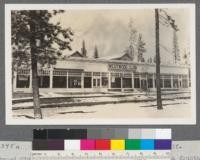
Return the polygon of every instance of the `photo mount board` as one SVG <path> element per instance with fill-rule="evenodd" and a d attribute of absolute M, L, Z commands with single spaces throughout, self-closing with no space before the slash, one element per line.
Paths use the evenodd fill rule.
<path fill-rule="evenodd" d="M 83 118 L 85 119 L 51 119 L 33 120 L 15 119 L 12 117 L 11 100 L 12 102 L 11 92 L 12 88 L 10 84 L 11 84 L 11 57 L 9 57 L 9 54 L 6 54 L 5 61 L 6 59 L 6 80 L 5 78 L 6 86 L 6 124 L 27 125 L 36 125 L 41 124 L 50 125 L 63 125 L 61 124 L 70 125 L 77 125 L 82 124 L 87 125 L 91 125 L 95 124 L 100 125 L 132 125 L 136 124 L 141 125 L 148 125 L 155 124 L 157 125 L 162 124 L 167 125 L 172 124 L 179 125 L 183 125 L 190 124 L 188 125 L 196 124 L 196 72 L 195 55 L 196 57 L 195 48 L 195 4 L 179 4 L 178 8 L 183 7 L 190 8 L 192 16 L 191 20 L 191 24 L 193 26 L 191 30 L 191 53 L 192 51 L 191 60 L 192 66 L 191 77 L 192 81 L 191 85 L 192 99 L 191 97 L 192 107 L 191 111 L 193 115 L 189 118 L 182 118 L 184 119 L 178 118 L 140 118 L 130 119 L 132 118 L 122 119 L 118 118 L 116 119 L 102 118 L 98 119 L 98 118 L 89 119 Z M 76 10 L 86 8 L 84 9 L 89 9 L 94 8 L 91 10 L 98 9 L 125 9 L 146 8 L 153 9 L 156 7 L 162 8 L 171 7 L 176 9 L 177 5 L 163 4 L 131 4 L 133 5 L 127 4 L 106 4 L 102 5 L 98 4 L 78 4 L 58 5 L 60 4 L 54 5 L 50 4 L 46 5 L 36 5 L 38 4 L 33 5 L 19 4 L 21 5 L 15 4 L 9 4 L 5 6 L 5 16 L 10 17 L 9 11 L 13 9 L 17 10 L 18 9 L 23 9 L 23 7 L 27 9 L 28 5 L 32 9 L 43 9 L 47 7 L 48 9 L 52 8 L 57 9 L 69 9 Z M 5 36 L 6 48 L 6 53 L 11 53 L 9 45 L 11 46 L 10 40 L 10 34 L 7 35 L 9 36 Z M 5 25 L 6 33 L 10 33 L 11 32 L 9 27 L 6 27 L 7 25 L 11 25 L 7 17 Z"/>

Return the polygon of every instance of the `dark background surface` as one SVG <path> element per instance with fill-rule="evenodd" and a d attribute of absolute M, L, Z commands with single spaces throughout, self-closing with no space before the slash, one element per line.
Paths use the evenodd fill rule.
<path fill-rule="evenodd" d="M 199 64 L 200 56 L 199 52 L 200 24 L 200 0 L 142 0 L 109 0 L 68 0 L 4 0 L 6 1 L 0 0 L 0 140 L 4 140 L 23 141 L 32 140 L 32 129 L 37 128 L 59 128 L 63 129 L 68 128 L 93 128 L 91 127 L 98 128 L 138 128 L 172 128 L 173 134 L 173 140 L 195 140 L 200 139 L 200 106 L 199 104 L 200 100 L 199 96 L 200 92 L 199 93 L 200 85 L 200 62 Z M 195 125 L 137 125 L 127 125 L 123 126 L 119 125 L 111 126 L 102 125 L 98 126 L 92 125 L 89 126 L 85 125 L 79 126 L 81 125 L 71 126 L 62 125 L 56 126 L 48 125 L 44 126 L 40 125 L 35 126 L 31 125 L 27 126 L 28 125 L 5 125 L 5 53 L 5 43 L 4 39 L 5 35 L 4 17 L 4 7 L 5 3 L 28 3 L 32 4 L 37 3 L 67 3 L 65 4 L 72 3 L 196 3 L 196 70 L 197 78 L 196 82 L 197 92 L 197 124 Z"/>

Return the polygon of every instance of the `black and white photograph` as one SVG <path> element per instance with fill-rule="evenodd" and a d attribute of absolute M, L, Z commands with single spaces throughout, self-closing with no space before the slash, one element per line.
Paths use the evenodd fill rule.
<path fill-rule="evenodd" d="M 39 124 L 126 124 L 196 124 L 196 88 L 195 9 L 195 4 L 45 4 L 6 4 L 5 9 L 5 49 L 6 97 L 6 124 L 26 125 Z"/>

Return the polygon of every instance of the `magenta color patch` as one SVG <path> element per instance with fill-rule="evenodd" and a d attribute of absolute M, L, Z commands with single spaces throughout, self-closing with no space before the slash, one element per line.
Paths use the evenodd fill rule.
<path fill-rule="evenodd" d="M 81 140 L 81 150 L 95 150 L 95 140 L 91 140 L 87 139 L 88 140 Z"/>

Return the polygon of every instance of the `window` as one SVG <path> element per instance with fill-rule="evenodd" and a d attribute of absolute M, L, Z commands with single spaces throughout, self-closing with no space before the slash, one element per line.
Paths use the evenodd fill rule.
<path fill-rule="evenodd" d="M 84 88 L 91 88 L 92 87 L 91 80 L 93 78 L 89 77 L 84 77 Z"/>
<path fill-rule="evenodd" d="M 92 73 L 90 72 L 84 72 L 84 88 L 92 88 Z"/>
<path fill-rule="evenodd" d="M 98 77 L 97 82 L 97 86 L 100 86 L 100 79 Z"/>
<path fill-rule="evenodd" d="M 111 73 L 111 88 L 121 88 L 121 73 Z"/>
<path fill-rule="evenodd" d="M 67 80 L 66 76 L 53 76 L 53 88 L 67 88 Z"/>
<path fill-rule="evenodd" d="M 123 78 L 123 88 L 132 88 L 132 79 L 130 78 Z"/>
<path fill-rule="evenodd" d="M 100 76 L 100 72 L 93 72 L 93 76 Z"/>
<path fill-rule="evenodd" d="M 140 79 L 138 78 L 134 78 L 134 88 L 140 88 Z"/>
<path fill-rule="evenodd" d="M 102 77 L 102 87 L 107 87 L 108 85 L 108 77 Z"/>
<path fill-rule="evenodd" d="M 68 87 L 71 88 L 81 88 L 81 77 L 68 77 Z"/>
<path fill-rule="evenodd" d="M 72 72 L 68 72 L 68 88 L 81 88 L 81 78 L 82 72 L 78 71 L 70 71 Z"/>
<path fill-rule="evenodd" d="M 17 82 L 16 87 L 19 88 L 29 88 L 30 78 L 30 76 L 28 75 L 17 75 Z"/>
<path fill-rule="evenodd" d="M 145 79 L 141 79 L 141 88 L 145 90 L 147 89 L 147 81 Z"/>
<path fill-rule="evenodd" d="M 153 88 L 153 74 L 148 74 L 147 77 L 147 87 L 149 88 Z"/>
<path fill-rule="evenodd" d="M 153 79 L 152 78 L 148 78 L 148 88 L 153 88 Z"/>
<path fill-rule="evenodd" d="M 39 76 L 38 79 L 39 88 L 49 88 L 50 86 L 50 80 L 49 76 Z"/>
<path fill-rule="evenodd" d="M 162 89 L 164 85 L 163 82 L 163 77 L 161 77 L 160 80 L 160 86 Z"/>
<path fill-rule="evenodd" d="M 96 86 L 96 79 L 93 79 L 93 86 Z"/>
<path fill-rule="evenodd" d="M 121 88 L 121 78 L 119 77 L 111 77 L 111 88 Z"/>
<path fill-rule="evenodd" d="M 172 87 L 171 84 L 171 75 L 163 75 L 164 81 L 164 88 L 171 88 Z"/>
<path fill-rule="evenodd" d="M 93 87 L 100 87 L 100 77 L 98 78 L 93 78 Z"/>
<path fill-rule="evenodd" d="M 182 79 L 182 87 L 184 88 L 188 88 L 188 80 L 186 79 Z"/>
<path fill-rule="evenodd" d="M 179 88 L 178 76 L 174 75 L 173 78 L 173 88 Z"/>
<path fill-rule="evenodd" d="M 164 79 L 164 88 L 171 88 L 171 79 Z"/>

